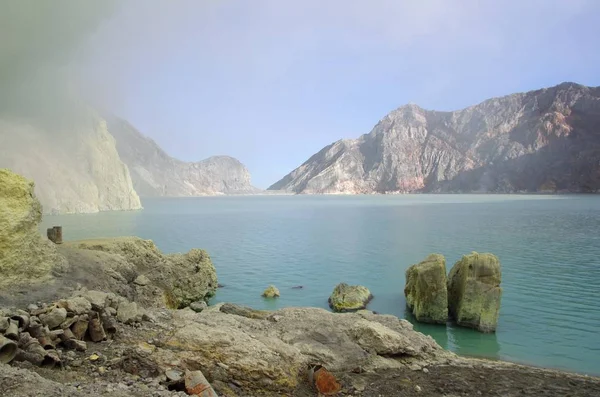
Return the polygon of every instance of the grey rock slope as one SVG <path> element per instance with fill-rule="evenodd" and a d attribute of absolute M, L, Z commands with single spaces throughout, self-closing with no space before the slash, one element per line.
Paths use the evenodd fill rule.
<path fill-rule="evenodd" d="M 126 121 L 118 118 L 109 118 L 109 128 L 116 140 L 119 153 L 124 162 L 129 166 L 135 189 L 142 196 L 150 197 L 157 196 L 168 196 L 172 197 L 226 194 L 240 194 L 255 193 L 260 190 L 251 185 L 250 174 L 244 165 L 234 158 L 227 156 L 216 156 L 197 162 L 185 162 L 172 158 L 166 153 L 151 139 L 143 135 Z"/>
<path fill-rule="evenodd" d="M 324 148 L 269 189 L 290 191 L 297 193 L 342 193 L 471 192 L 597 192 L 600 188 L 600 87 L 588 87 L 572 83 L 563 83 L 554 87 L 487 100 L 478 105 L 454 112 L 429 111 L 414 105 L 403 106 L 387 115 L 369 133 L 357 139 L 340 140 Z"/>
<path fill-rule="evenodd" d="M 67 122 L 42 122 L 38 120 L 4 116 L 0 118 L 0 168 L 7 168 L 35 181 L 35 191 L 46 213 L 80 213 L 110 210 L 129 210 L 141 208 L 140 200 L 133 186 L 127 166 L 120 160 L 113 137 L 108 131 L 106 122 L 92 110 L 88 110 Z"/>

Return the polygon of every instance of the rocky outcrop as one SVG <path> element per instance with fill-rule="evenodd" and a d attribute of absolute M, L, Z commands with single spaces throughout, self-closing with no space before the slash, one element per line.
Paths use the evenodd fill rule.
<path fill-rule="evenodd" d="M 448 303 L 447 282 L 445 260 L 444 256 L 437 254 L 431 254 L 423 261 L 410 267 L 406 271 L 406 285 L 404 291 L 407 304 L 417 321 L 424 322 L 445 324 L 448 319 Z"/>
<path fill-rule="evenodd" d="M 172 197 L 214 195 L 221 194 L 242 194 L 255 193 L 260 190 L 251 185 L 250 174 L 244 165 L 234 158 L 227 156 L 216 156 L 197 162 L 189 163 L 172 158 L 166 153 L 151 139 L 143 135 L 132 126 L 124 120 L 112 117 L 109 124 L 110 130 L 117 142 L 117 148 L 122 159 L 129 167 L 136 191 L 142 196 L 167 196 Z"/>
<path fill-rule="evenodd" d="M 268 298 L 272 298 L 279 297 L 280 295 L 280 291 L 275 286 L 271 285 L 265 289 L 262 295 L 263 297 Z"/>
<path fill-rule="evenodd" d="M 349 312 L 364 309 L 373 297 L 368 288 L 361 286 L 351 286 L 345 283 L 340 283 L 335 288 L 328 300 L 329 306 L 336 312 Z"/>
<path fill-rule="evenodd" d="M 414 105 L 403 106 L 387 115 L 369 133 L 355 140 L 344 139 L 327 146 L 270 188 L 298 193 L 347 193 L 464 192 L 595 192 L 600 190 L 600 140 L 596 132 L 600 117 L 600 87 L 587 87 L 572 83 L 564 83 L 554 87 L 487 100 L 478 105 L 454 112 L 443 112 L 426 110 Z"/>
<path fill-rule="evenodd" d="M 216 271 L 209 256 L 204 250 L 194 249 L 184 254 L 162 254 L 151 241 L 132 237 L 123 237 L 111 239 L 87 240 L 66 242 L 55 247 L 63 261 L 60 268 L 55 267 L 52 271 L 54 277 L 51 283 L 44 283 L 33 289 L 26 281 L 31 280 L 26 272 L 14 277 L 23 277 L 24 283 L 7 285 L 0 289 L 0 305 L 17 306 L 26 299 L 32 301 L 49 301 L 73 294 L 77 286 L 89 290 L 110 291 L 125 298 L 141 307 L 163 307 L 178 308 L 185 307 L 194 302 L 206 301 L 215 294 L 217 286 Z M 103 305 L 107 298 L 105 293 L 89 292 L 82 296 L 91 301 L 93 306 Z M 125 305 L 122 313 L 131 312 Z"/>
<path fill-rule="evenodd" d="M 35 181 L 37 194 L 46 213 L 78 213 L 114 210 L 129 210 L 141 208 L 140 200 L 133 187 L 128 168 L 121 160 L 117 151 L 114 138 L 109 132 L 105 121 L 92 111 L 88 110 L 83 114 L 64 122 L 5 118 L 0 119 L 0 167 L 6 167 Z"/>
<path fill-rule="evenodd" d="M 5 286 L 17 284 L 47 281 L 52 278 L 53 271 L 58 271 L 66 264 L 64 259 L 57 252 L 55 245 L 40 235 L 38 228 L 42 215 L 42 208 L 34 193 L 34 183 L 6 169 L 0 169 L 0 275 L 0 289 Z"/>
<path fill-rule="evenodd" d="M 502 290 L 500 286 L 501 280 L 501 272 L 499 259 L 494 254 L 474 252 L 461 258 L 452 268 L 448 277 L 448 297 L 449 313 L 458 325 L 473 328 L 483 332 L 495 332 L 500 309 Z"/>
<path fill-rule="evenodd" d="M 171 308 L 182 308 L 200 300 L 207 300 L 215 294 L 217 286 L 217 278 L 215 269 L 207 252 L 199 249 L 194 249 L 184 254 L 162 254 L 151 240 L 145 240 L 133 237 L 113 238 L 67 242 L 61 250 L 75 263 L 91 259 L 103 264 L 107 271 L 127 283 L 133 284 L 138 301 L 143 304 L 156 306 L 163 304 Z M 143 275 L 144 282 L 140 283 L 140 275 Z"/>

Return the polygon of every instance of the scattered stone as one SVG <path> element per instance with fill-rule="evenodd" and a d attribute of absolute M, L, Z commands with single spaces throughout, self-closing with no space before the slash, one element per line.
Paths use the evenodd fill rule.
<path fill-rule="evenodd" d="M 63 308 L 57 307 L 45 314 L 39 316 L 40 320 L 43 324 L 47 326 L 51 329 L 58 327 L 66 320 L 67 316 L 67 310 Z"/>
<path fill-rule="evenodd" d="M 199 302 L 194 302 L 190 304 L 189 308 L 196 312 L 201 312 L 208 307 L 207 303 L 204 301 L 197 301 Z"/>
<path fill-rule="evenodd" d="M 134 281 L 135 284 L 141 286 L 146 286 L 150 284 L 151 282 L 151 280 L 147 277 L 144 275 L 139 275 Z"/>
<path fill-rule="evenodd" d="M 67 319 L 63 322 L 61 323 L 59 327 L 62 329 L 67 329 L 71 327 L 72 325 L 78 321 L 79 321 L 79 316 L 74 316 L 72 317 L 67 317 Z"/>
<path fill-rule="evenodd" d="M 39 310 L 39 306 L 35 304 L 30 304 L 27 306 L 27 310 L 31 312 L 34 311 Z"/>
<path fill-rule="evenodd" d="M 89 300 L 83 297 L 75 297 L 73 298 L 59 301 L 57 306 L 63 308 L 67 310 L 67 312 L 73 313 L 76 315 L 85 314 L 92 310 L 92 306 Z"/>
<path fill-rule="evenodd" d="M 89 320 L 88 315 L 81 315 L 78 321 L 73 324 L 70 329 L 74 335 L 75 338 L 79 340 L 83 340 L 87 332 L 89 324 Z"/>
<path fill-rule="evenodd" d="M 127 324 L 132 324 L 141 321 L 141 314 L 136 303 L 132 302 L 122 301 L 119 305 L 117 309 L 117 321 Z"/>
<path fill-rule="evenodd" d="M 415 391 L 417 392 L 421 392 L 422 390 L 422 388 L 418 385 L 415 386 Z"/>
<path fill-rule="evenodd" d="M 94 342 L 99 342 L 106 339 L 106 335 L 103 328 L 99 318 L 96 316 L 89 321 L 88 330 L 89 335 L 90 339 Z"/>
<path fill-rule="evenodd" d="M 80 293 L 82 297 L 89 301 L 92 305 L 92 309 L 96 311 L 102 311 L 107 304 L 108 294 L 104 292 L 92 290 L 89 291 L 85 290 Z"/>
<path fill-rule="evenodd" d="M 281 296 L 279 291 L 275 286 L 271 285 L 265 289 L 262 295 L 263 297 L 268 298 L 273 298 Z"/>
<path fill-rule="evenodd" d="M 429 374 L 429 372 L 428 368 L 424 367 L 423 367 L 422 371 L 427 374 L 428 372 Z"/>
<path fill-rule="evenodd" d="M 415 317 L 417 321 L 429 323 L 433 323 L 446 324 L 448 317 L 448 305 L 447 282 L 445 260 L 444 256 L 437 254 L 431 254 L 426 259 L 419 263 L 411 266 L 406 270 L 406 285 L 404 291 L 406 298 L 407 305 Z"/>
<path fill-rule="evenodd" d="M 176 368 L 174 369 L 170 369 L 165 372 L 165 375 L 168 381 L 173 382 L 179 382 L 184 379 L 183 378 L 185 374 L 182 370 Z"/>
<path fill-rule="evenodd" d="M 474 252 L 461 258 L 452 268 L 448 277 L 448 293 L 449 313 L 458 325 L 476 329 L 482 332 L 495 332 L 499 315 L 502 291 L 500 286 L 501 280 L 501 274 L 500 261 L 495 255 L 487 253 L 481 254 Z"/>
<path fill-rule="evenodd" d="M 91 361 L 96 361 L 100 359 L 100 356 L 98 354 L 94 353 L 87 358 Z"/>
<path fill-rule="evenodd" d="M 336 312 L 350 312 L 365 309 L 367 305 L 373 297 L 369 290 L 363 286 L 351 286 L 345 283 L 341 283 L 337 285 L 329 298 L 329 306 Z"/>

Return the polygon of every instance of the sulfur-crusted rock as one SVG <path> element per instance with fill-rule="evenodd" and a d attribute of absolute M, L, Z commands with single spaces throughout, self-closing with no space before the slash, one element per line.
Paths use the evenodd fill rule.
<path fill-rule="evenodd" d="M 275 286 L 271 285 L 265 289 L 262 295 L 263 297 L 268 298 L 273 298 L 281 296 L 279 291 Z"/>
<path fill-rule="evenodd" d="M 501 271 L 499 259 L 495 255 L 488 253 L 481 254 L 474 252 L 461 258 L 452 268 L 448 277 L 448 292 L 449 312 L 458 325 L 477 329 L 483 332 L 494 332 L 496 328 L 500 309 L 502 290 L 500 286 L 501 280 Z"/>
<path fill-rule="evenodd" d="M 361 286 L 351 286 L 345 283 L 341 283 L 337 285 L 329 298 L 329 305 L 335 312 L 346 312 L 364 309 L 373 297 L 368 288 Z"/>
<path fill-rule="evenodd" d="M 445 259 L 441 254 L 431 254 L 423 261 L 410 267 L 406 271 L 406 285 L 404 291 L 406 298 L 407 305 L 417 320 L 421 322 L 446 324 L 448 317 L 448 306 L 447 283 Z"/>
<path fill-rule="evenodd" d="M 65 265 L 65 260 L 57 252 L 54 244 L 42 237 L 38 229 L 42 214 L 42 207 L 34 193 L 34 183 L 6 169 L 0 169 L 0 275 L 0 286 L 34 282 L 48 279 L 52 277 L 52 271 L 62 269 Z"/>
<path fill-rule="evenodd" d="M 53 309 L 46 314 L 39 315 L 40 320 L 42 324 L 47 325 L 51 330 L 59 326 L 66 320 L 67 316 L 67 310 L 63 308 L 57 308 L 53 308 Z"/>
<path fill-rule="evenodd" d="M 89 286 L 93 288 L 109 289 L 145 306 L 160 306 L 165 305 L 171 308 L 183 308 L 196 301 L 207 300 L 215 294 L 217 286 L 217 278 L 215 268 L 207 252 L 199 249 L 193 249 L 184 254 L 162 254 L 151 240 L 145 240 L 135 237 L 118 237 L 112 238 L 66 242 L 61 248 L 69 258 L 78 261 L 89 263 L 93 260 L 111 276 L 105 286 Z M 114 280 L 119 280 L 119 288 L 114 287 Z M 139 272 L 146 275 L 140 280 Z M 131 288 L 137 286 L 134 292 Z M 138 287 L 144 285 L 143 289 Z"/>

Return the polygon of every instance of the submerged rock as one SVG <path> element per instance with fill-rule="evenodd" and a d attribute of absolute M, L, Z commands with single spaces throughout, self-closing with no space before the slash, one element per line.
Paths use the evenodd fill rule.
<path fill-rule="evenodd" d="M 458 325 L 473 328 L 483 332 L 494 332 L 496 328 L 500 309 L 502 290 L 500 286 L 501 280 L 501 271 L 499 259 L 495 255 L 488 253 L 481 254 L 474 252 L 465 256 L 453 266 L 448 277 L 448 294 L 449 312 Z"/>
<path fill-rule="evenodd" d="M 262 295 L 263 297 L 268 298 L 273 298 L 281 296 L 279 291 L 275 286 L 271 285 L 269 287 L 265 289 Z"/>
<path fill-rule="evenodd" d="M 42 207 L 34 193 L 34 183 L 29 180 L 6 169 L 0 169 L 0 275 L 0 286 L 37 282 L 52 278 L 52 270 L 60 270 L 67 262 L 59 255 L 53 243 L 42 237 L 38 229 L 42 216 Z"/>
<path fill-rule="evenodd" d="M 431 254 L 423 261 L 410 267 L 406 271 L 406 285 L 404 291 L 406 298 L 407 305 L 417 320 L 421 322 L 446 324 L 448 317 L 448 305 L 447 282 L 445 260 L 444 256 L 437 254 Z"/>
<path fill-rule="evenodd" d="M 351 286 L 345 283 L 341 283 L 337 285 L 329 298 L 329 305 L 335 312 L 345 312 L 354 311 L 366 308 L 367 304 L 373 297 L 368 288 L 361 286 Z"/>

